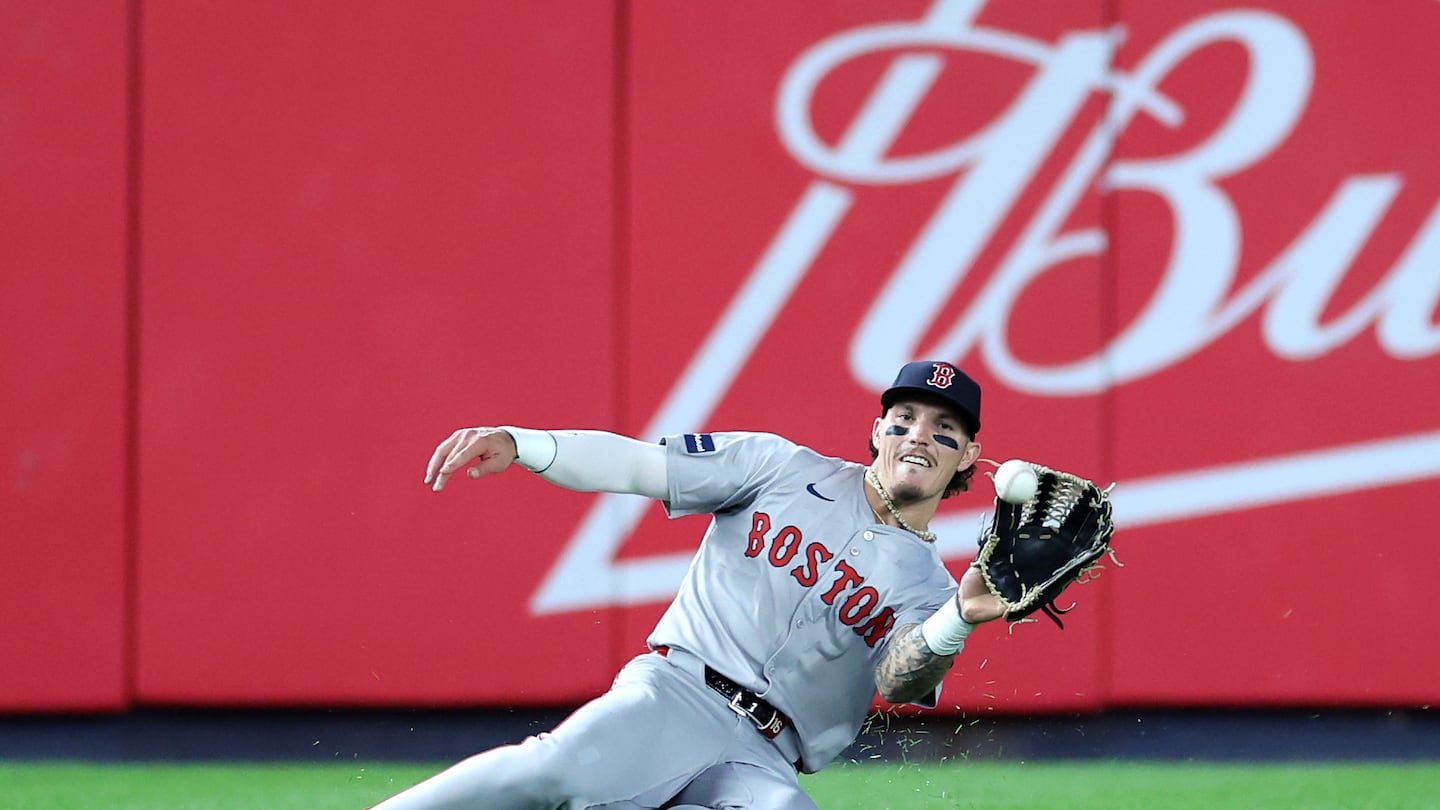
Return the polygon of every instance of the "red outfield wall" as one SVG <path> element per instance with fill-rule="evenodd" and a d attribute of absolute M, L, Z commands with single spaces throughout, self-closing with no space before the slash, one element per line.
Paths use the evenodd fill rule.
<path fill-rule="evenodd" d="M 385 3 L 313 4 L 279 13 L 249 4 L 113 3 L 108 22 L 43 3 L 4 11 L 5 93 L 14 106 L 0 204 L 27 227 L 2 245 L 5 591 L 0 593 L 1 709 L 48 710 L 131 705 L 439 705 L 573 702 L 597 693 L 642 645 L 705 526 L 699 517 L 667 522 L 657 504 L 560 492 L 522 472 L 433 495 L 419 483 L 430 449 L 452 429 L 480 422 L 606 428 L 649 438 L 684 429 L 772 429 L 831 454 L 861 459 L 877 395 L 901 362 L 926 355 L 954 358 L 985 383 L 985 456 L 1030 458 L 1116 482 L 1119 569 L 1074 592 L 1079 605 L 1063 633 L 1046 623 L 977 631 L 946 688 L 947 709 L 1063 712 L 1121 705 L 1293 704 L 1426 705 L 1440 698 L 1426 587 L 1440 572 L 1423 509 L 1439 487 L 1440 166 L 1429 150 L 1440 10 L 1416 0 L 1349 17 L 1302 2 L 1066 5 L 1041 17 L 1019 2 L 687 3 L 557 3 L 444 3 L 401 13 Z M 948 501 L 936 525 L 952 568 L 964 568 L 988 493 Z M 55 104 L 49 89 L 90 74 L 104 76 Z M 138 163 L 126 164 L 126 120 L 138 131 Z M 139 246 L 127 277 L 127 221 Z M 126 374 L 126 325 L 139 351 Z M 139 179 L 126 209 L 127 165 Z"/>
<path fill-rule="evenodd" d="M 127 485 L 127 177 L 127 19 L 124 4 L 37 1 L 0 4 L 0 709 L 114 709 L 128 702 L 126 489 Z"/>

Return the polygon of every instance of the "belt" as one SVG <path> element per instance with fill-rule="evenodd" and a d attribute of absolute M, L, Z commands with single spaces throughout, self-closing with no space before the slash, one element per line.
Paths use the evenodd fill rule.
<path fill-rule="evenodd" d="M 709 666 L 704 665 L 704 679 L 707 686 L 727 699 L 729 707 L 735 712 L 751 721 L 762 735 L 772 740 L 779 736 L 791 722 L 784 714 L 754 693 L 746 689 Z M 668 656 L 669 648 L 662 646 L 656 648 L 656 652 L 663 656 Z"/>

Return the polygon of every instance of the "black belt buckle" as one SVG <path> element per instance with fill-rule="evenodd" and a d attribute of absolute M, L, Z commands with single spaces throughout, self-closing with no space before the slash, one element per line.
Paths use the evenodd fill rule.
<path fill-rule="evenodd" d="M 787 718 L 777 709 L 754 693 L 750 692 L 707 665 L 704 669 L 704 678 L 706 685 L 726 699 L 729 706 L 735 713 L 747 719 L 766 737 L 773 740 L 784 730 L 788 722 Z"/>
<path fill-rule="evenodd" d="M 784 729 L 784 721 L 780 712 L 754 695 L 742 689 L 738 689 L 728 702 L 729 707 L 738 714 L 749 719 L 761 733 L 772 739 Z"/>

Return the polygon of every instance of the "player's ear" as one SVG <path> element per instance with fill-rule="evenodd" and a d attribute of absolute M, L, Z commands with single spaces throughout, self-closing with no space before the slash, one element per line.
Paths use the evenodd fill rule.
<path fill-rule="evenodd" d="M 878 446 L 878 441 L 882 433 L 881 429 L 884 421 L 883 415 L 874 420 L 872 427 L 871 443 Z"/>
<path fill-rule="evenodd" d="M 981 444 L 977 441 L 972 440 L 968 444 L 965 450 L 962 458 L 962 462 L 958 469 L 963 470 L 968 468 L 973 465 L 979 459 L 981 451 Z"/>

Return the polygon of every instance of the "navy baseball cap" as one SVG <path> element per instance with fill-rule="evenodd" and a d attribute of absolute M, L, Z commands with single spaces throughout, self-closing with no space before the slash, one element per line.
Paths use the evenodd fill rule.
<path fill-rule="evenodd" d="M 954 408 L 959 412 L 971 437 L 977 435 L 980 429 L 981 388 L 975 381 L 953 364 L 942 361 L 916 361 L 903 366 L 892 386 L 881 394 L 882 413 L 886 411 L 899 399 L 906 395 L 917 395 L 925 399 L 935 400 Z"/>

